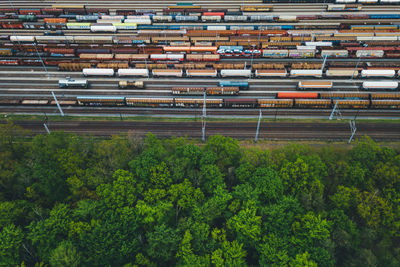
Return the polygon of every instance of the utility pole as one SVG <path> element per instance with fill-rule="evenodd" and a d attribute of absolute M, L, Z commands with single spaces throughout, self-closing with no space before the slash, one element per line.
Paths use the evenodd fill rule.
<path fill-rule="evenodd" d="M 45 129 L 48 134 L 50 134 L 51 133 L 49 129 L 46 124 L 45 122 L 44 124 L 43 124 Z"/>
<path fill-rule="evenodd" d="M 254 142 L 257 143 L 259 135 L 260 124 L 261 122 L 262 116 L 262 112 L 260 108 L 259 114 L 259 118 L 257 126 L 256 136 L 255 137 Z"/>
<path fill-rule="evenodd" d="M 49 80 L 50 76 L 46 67 L 37 49 L 36 44 L 37 43 L 33 43 L 34 46 L 37 54 L 41 63 L 42 63 L 42 65 L 46 73 L 47 78 L 48 78 Z"/>
<path fill-rule="evenodd" d="M 321 72 L 323 72 L 326 62 L 328 55 L 325 55 L 324 58 L 323 63 L 321 68 Z"/>
<path fill-rule="evenodd" d="M 342 115 L 340 111 L 337 107 L 340 100 L 337 100 L 331 113 L 329 117 L 329 120 L 332 120 L 335 115 L 339 116 L 337 117 L 340 118 L 342 117 Z"/>
<path fill-rule="evenodd" d="M 202 123 L 202 141 L 205 142 L 205 135 L 206 119 L 206 90 L 204 90 L 203 105 Z"/>
<path fill-rule="evenodd" d="M 349 123 L 350 125 L 351 133 L 352 133 L 348 141 L 349 145 L 350 144 L 355 134 L 357 129 L 356 126 L 355 120 L 351 120 Z"/>
<path fill-rule="evenodd" d="M 60 106 L 58 101 L 53 91 L 51 92 L 54 99 L 59 110 L 62 117 L 64 117 L 64 114 L 62 109 L 61 106 Z"/>

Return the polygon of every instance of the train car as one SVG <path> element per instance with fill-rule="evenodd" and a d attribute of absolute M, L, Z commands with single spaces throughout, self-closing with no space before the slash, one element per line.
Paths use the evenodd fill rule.
<path fill-rule="evenodd" d="M 36 15 L 18 15 L 18 21 L 23 22 L 33 22 L 37 21 L 37 19 Z"/>
<path fill-rule="evenodd" d="M 193 54 L 187 54 L 186 56 L 186 60 L 189 61 L 219 61 L 220 59 L 220 55 L 211 55 Z"/>
<path fill-rule="evenodd" d="M 19 14 L 22 15 L 39 15 L 41 14 L 41 10 L 38 8 L 30 8 L 28 9 L 22 8 L 19 9 Z"/>
<path fill-rule="evenodd" d="M 48 105 L 49 101 L 50 100 L 40 100 L 36 99 L 32 100 L 27 99 L 23 100 L 22 100 L 21 104 L 26 105 Z"/>
<path fill-rule="evenodd" d="M 77 101 L 79 105 L 90 106 L 124 106 L 126 102 L 125 101 L 125 97 L 117 96 L 77 96 Z"/>
<path fill-rule="evenodd" d="M 138 61 L 144 61 L 150 58 L 148 54 L 115 54 L 115 59 L 118 60 Z"/>
<path fill-rule="evenodd" d="M 396 75 L 396 71 L 395 70 L 385 69 L 370 69 L 366 70 L 362 70 L 361 73 L 361 77 L 366 78 L 383 77 L 388 78 L 392 78 Z"/>
<path fill-rule="evenodd" d="M 276 98 L 281 99 L 318 99 L 318 93 L 306 92 L 278 92 L 276 96 Z"/>
<path fill-rule="evenodd" d="M 348 57 L 348 53 L 349 54 L 347 50 L 321 50 L 321 57 L 326 57 L 324 56 L 331 57 L 338 57 L 343 58 Z"/>
<path fill-rule="evenodd" d="M 267 49 L 263 49 L 263 57 L 278 58 L 284 58 L 289 56 L 289 50 L 279 50 Z"/>
<path fill-rule="evenodd" d="M 86 29 L 90 29 L 91 23 L 83 23 L 79 22 L 81 23 L 66 23 L 66 25 L 67 29 L 76 30 Z"/>
<path fill-rule="evenodd" d="M 247 22 L 248 18 L 246 15 L 225 15 L 224 20 L 226 22 Z"/>
<path fill-rule="evenodd" d="M 337 102 L 337 107 L 341 109 L 361 109 L 368 108 L 370 104 L 370 101 L 368 100 L 355 100 L 341 99 L 339 100 L 332 100 L 332 104 L 335 105 L 336 105 Z"/>
<path fill-rule="evenodd" d="M 305 69 L 292 69 L 290 72 L 290 76 L 293 77 L 322 77 L 322 70 L 317 70 L 311 69 L 313 70 Z"/>
<path fill-rule="evenodd" d="M 0 56 L 12 56 L 13 54 L 13 50 L 10 48 L 0 48 Z"/>
<path fill-rule="evenodd" d="M 217 51 L 218 54 L 226 56 L 238 56 L 243 54 L 243 46 L 220 46 Z"/>
<path fill-rule="evenodd" d="M 333 87 L 333 82 L 331 81 L 299 81 L 297 87 L 298 90 L 311 90 L 316 89 L 331 90 Z"/>
<path fill-rule="evenodd" d="M 283 22 L 296 22 L 297 20 L 297 16 L 295 15 L 279 15 L 278 17 L 278 21 Z"/>
<path fill-rule="evenodd" d="M 13 42 L 35 42 L 35 37 L 33 36 L 10 36 L 10 41 Z"/>
<path fill-rule="evenodd" d="M 130 76 L 136 76 L 145 77 L 149 77 L 149 70 L 147 69 L 118 69 L 118 73 L 117 71 L 119 77 Z"/>
<path fill-rule="evenodd" d="M 87 80 L 79 79 L 72 79 L 69 77 L 65 78 L 67 79 L 60 79 L 58 82 L 60 88 L 77 87 L 84 88 L 88 88 L 88 82 Z"/>
<path fill-rule="evenodd" d="M 224 99 L 224 106 L 227 108 L 255 108 L 257 105 L 257 99 L 253 98 L 228 98 Z"/>
<path fill-rule="evenodd" d="M 366 82 L 363 82 L 361 88 L 361 89 L 373 91 L 374 90 L 397 90 L 399 86 L 398 82 L 394 81 L 370 81 Z"/>
<path fill-rule="evenodd" d="M 151 19 L 126 19 L 125 18 L 124 23 L 134 23 L 138 25 L 151 25 L 152 23 Z"/>
<path fill-rule="evenodd" d="M 246 81 L 219 81 L 219 87 L 237 87 L 241 90 L 247 90 L 249 87 L 249 83 Z"/>
<path fill-rule="evenodd" d="M 384 51 L 382 50 L 357 50 L 356 53 L 356 57 L 377 57 L 381 58 L 384 57 Z"/>
<path fill-rule="evenodd" d="M 213 78 L 217 77 L 217 70 L 213 69 L 187 69 L 186 72 L 186 76 L 189 77 L 213 77 Z"/>
<path fill-rule="evenodd" d="M 292 108 L 294 103 L 293 99 L 257 99 L 259 109 L 260 108 Z"/>
<path fill-rule="evenodd" d="M 294 102 L 294 107 L 298 108 L 317 109 L 327 109 L 332 108 L 332 101 L 329 99 L 296 99 Z"/>
<path fill-rule="evenodd" d="M 195 22 L 199 21 L 199 16 L 187 15 L 179 15 L 175 16 L 175 21 L 178 22 Z"/>
<path fill-rule="evenodd" d="M 152 75 L 155 77 L 182 77 L 183 75 L 183 71 L 180 69 L 153 69 L 152 71 Z"/>
<path fill-rule="evenodd" d="M 400 93 L 395 93 L 391 92 L 389 93 L 371 93 L 370 95 L 371 97 L 369 98 L 374 99 L 400 99 Z"/>
<path fill-rule="evenodd" d="M 359 73 L 359 71 L 354 69 L 354 68 L 341 69 L 337 69 L 329 68 L 326 72 L 326 76 L 329 77 L 351 77 L 355 78 L 358 77 Z"/>
<path fill-rule="evenodd" d="M 173 16 L 169 15 L 156 15 L 152 17 L 153 22 L 172 22 L 173 20 Z"/>
<path fill-rule="evenodd" d="M 294 50 L 289 50 L 289 57 L 292 58 L 311 58 L 315 57 L 316 51 L 316 49 L 298 49 Z"/>
<path fill-rule="evenodd" d="M 275 17 L 270 15 L 249 15 L 249 21 L 252 22 L 273 22 Z"/>
<path fill-rule="evenodd" d="M 269 12 L 273 10 L 273 6 L 268 6 L 264 5 L 258 6 L 243 6 L 243 4 L 240 8 L 241 11 L 248 12 Z"/>
<path fill-rule="evenodd" d="M 137 80 L 135 81 L 129 80 L 125 80 L 123 81 L 119 81 L 118 87 L 121 89 L 132 88 L 144 88 L 144 82 L 142 81 Z"/>
<path fill-rule="evenodd" d="M 117 30 L 133 30 L 137 29 L 137 24 L 135 23 L 113 23 L 113 25 L 116 29 Z"/>
<path fill-rule="evenodd" d="M 24 22 L 23 25 L 25 29 L 39 29 L 41 30 L 45 29 L 45 24 L 41 22 Z"/>
<path fill-rule="evenodd" d="M 126 103 L 128 106 L 141 107 L 173 107 L 174 105 L 174 99 L 172 98 L 146 98 L 130 97 L 126 97 Z"/>
<path fill-rule="evenodd" d="M 204 87 L 173 87 L 171 91 L 173 95 L 204 95 L 205 89 Z"/>
<path fill-rule="evenodd" d="M 251 77 L 251 70 L 241 69 L 222 69 L 220 72 L 221 77 Z"/>
<path fill-rule="evenodd" d="M 201 17 L 201 21 L 204 22 L 221 22 L 221 16 L 213 16 L 207 15 L 209 16 L 204 15 L 202 16 Z"/>
<path fill-rule="evenodd" d="M 183 61 L 184 59 L 184 55 L 182 54 L 151 54 L 150 57 L 151 60 L 156 61 L 163 61 L 167 60 L 174 61 Z"/>
<path fill-rule="evenodd" d="M 392 100 L 371 100 L 371 103 L 370 108 L 383 109 L 400 109 L 400 100 L 396 100 L 390 99 Z"/>
<path fill-rule="evenodd" d="M 112 69 L 99 69 L 85 68 L 82 70 L 82 74 L 85 76 L 114 76 L 114 70 Z"/>
<path fill-rule="evenodd" d="M 239 95 L 239 88 L 237 87 L 209 87 L 207 88 L 206 89 L 206 94 L 209 95 Z"/>
<path fill-rule="evenodd" d="M 286 69 L 256 69 L 255 72 L 255 76 L 256 78 L 271 77 L 287 77 L 287 73 Z"/>
<path fill-rule="evenodd" d="M 358 11 L 362 10 L 362 5 L 354 4 L 339 4 L 341 5 L 335 4 L 329 4 L 327 7 L 327 11 Z"/>
<path fill-rule="evenodd" d="M 90 31 L 93 32 L 116 32 L 117 30 L 116 26 L 112 25 L 113 24 L 108 25 L 104 24 L 105 25 L 99 25 L 91 24 L 90 27 Z"/>

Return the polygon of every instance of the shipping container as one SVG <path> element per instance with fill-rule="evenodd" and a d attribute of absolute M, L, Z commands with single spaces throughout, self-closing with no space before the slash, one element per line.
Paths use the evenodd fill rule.
<path fill-rule="evenodd" d="M 293 77 L 303 76 L 318 77 L 322 77 L 322 70 L 317 70 L 299 69 L 292 69 L 290 72 L 290 76 Z"/>
<path fill-rule="evenodd" d="M 333 82 L 331 81 L 299 81 L 297 87 L 298 90 L 303 90 L 316 89 L 320 89 L 329 90 L 333 88 Z"/>
<path fill-rule="evenodd" d="M 235 70 L 227 69 L 222 69 L 220 72 L 221 77 L 251 77 L 251 70 L 241 69 L 233 69 Z"/>
<path fill-rule="evenodd" d="M 187 77 L 217 77 L 217 70 L 207 69 L 187 69 L 186 72 Z"/>
<path fill-rule="evenodd" d="M 362 85 L 362 89 L 367 90 L 394 90 L 398 89 L 398 82 L 396 81 L 370 81 L 368 82 L 363 82 Z"/>
<path fill-rule="evenodd" d="M 361 73 L 361 77 L 365 78 L 376 77 L 380 77 L 393 78 L 396 74 L 395 70 L 385 69 L 378 69 L 372 70 L 367 69 L 369 70 L 362 70 Z"/>
<path fill-rule="evenodd" d="M 100 69 L 84 68 L 82 71 L 83 75 L 86 76 L 113 76 L 114 74 L 114 70 L 112 69 Z"/>
<path fill-rule="evenodd" d="M 149 73 L 148 69 L 119 69 L 118 72 L 118 76 L 122 77 L 125 76 L 134 76 L 149 77 Z"/>

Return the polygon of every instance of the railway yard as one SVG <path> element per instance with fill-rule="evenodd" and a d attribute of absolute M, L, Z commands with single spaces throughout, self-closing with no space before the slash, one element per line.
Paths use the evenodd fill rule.
<path fill-rule="evenodd" d="M 400 0 L 279 1 L 198 1 L 184 2 L 164 0 L 143 3 L 139 1 L 9 1 L 0 2 L 0 114 L 59 114 L 58 103 L 67 116 L 121 116 L 201 117 L 206 106 L 208 117 L 231 118 L 257 118 L 261 109 L 264 118 L 305 118 L 328 119 L 333 111 L 341 113 L 341 117 L 347 119 L 398 119 L 400 114 Z M 150 121 L 148 126 L 137 126 L 143 131 L 154 126 L 154 130 L 161 133 L 163 129 L 172 135 L 190 134 L 199 123 L 180 124 L 182 132 L 176 132 L 169 123 L 154 125 Z M 210 133 L 223 133 L 235 125 L 241 129 L 234 137 L 249 137 L 250 127 L 254 133 L 254 124 L 227 123 L 218 131 L 216 123 L 210 125 Z M 380 139 L 398 139 L 400 128 L 391 126 L 371 127 L 371 134 L 379 138 L 379 133 L 390 128 L 390 133 Z M 334 123 L 314 128 L 319 136 L 327 136 Z M 368 124 L 364 120 L 360 134 L 368 134 Z M 87 124 L 86 132 L 100 126 Z M 126 127 L 130 125 L 122 123 L 113 127 Z M 276 124 L 276 132 L 284 126 Z M 274 138 L 265 133 L 264 138 Z M 39 125 L 31 124 L 33 130 Z"/>

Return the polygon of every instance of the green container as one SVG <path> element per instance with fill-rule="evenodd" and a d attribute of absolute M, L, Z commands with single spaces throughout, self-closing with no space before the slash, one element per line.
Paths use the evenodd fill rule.
<path fill-rule="evenodd" d="M 36 21 L 36 16 L 34 15 L 19 15 L 18 18 L 19 21 L 22 22 L 32 22 Z"/>
<path fill-rule="evenodd" d="M 193 6 L 193 3 L 189 3 L 181 2 L 176 4 L 178 6 Z"/>

